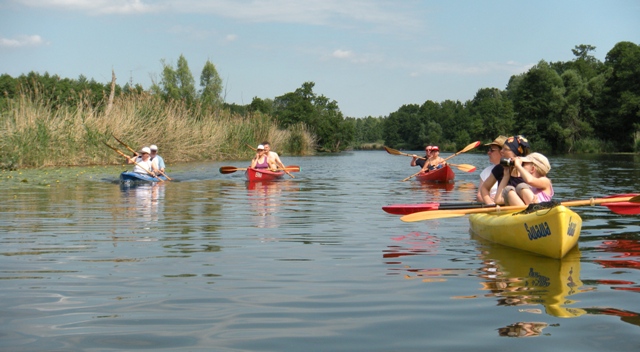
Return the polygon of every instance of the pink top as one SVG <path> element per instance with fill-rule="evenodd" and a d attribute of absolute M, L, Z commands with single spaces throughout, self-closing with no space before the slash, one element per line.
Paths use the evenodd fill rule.
<path fill-rule="evenodd" d="M 268 161 L 266 156 L 264 156 L 264 162 L 260 163 L 261 162 L 256 162 L 255 169 L 268 169 L 269 167 Z"/>
<path fill-rule="evenodd" d="M 544 192 L 540 189 L 533 187 L 531 187 L 532 190 L 534 194 L 537 198 L 539 203 L 540 202 L 545 202 L 550 201 L 554 194 L 554 191 L 552 186 L 550 186 L 550 193 L 549 195 Z"/>

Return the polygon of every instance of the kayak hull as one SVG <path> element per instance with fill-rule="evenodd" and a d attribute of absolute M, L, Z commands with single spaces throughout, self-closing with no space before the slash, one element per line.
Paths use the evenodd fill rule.
<path fill-rule="evenodd" d="M 125 171 L 120 174 L 120 181 L 124 183 L 125 182 L 130 183 L 128 182 L 145 183 L 153 183 L 162 181 L 166 181 L 166 177 L 162 176 L 154 177 L 150 176 L 152 175 L 139 173 L 129 171 Z"/>
<path fill-rule="evenodd" d="M 381 207 L 386 213 L 397 215 L 406 215 L 418 212 L 436 210 L 451 210 L 475 208 L 481 208 L 492 207 L 480 202 L 461 202 L 457 203 L 431 203 L 409 204 L 394 204 Z"/>
<path fill-rule="evenodd" d="M 282 179 L 285 174 L 285 171 L 271 171 L 264 169 L 259 169 L 248 168 L 245 173 L 246 179 L 251 182 L 260 181 L 272 181 Z"/>
<path fill-rule="evenodd" d="M 471 231 L 481 238 L 510 247 L 516 248 L 552 258 L 561 258 L 577 244 L 582 226 L 582 220 L 579 215 L 565 206 L 560 205 L 553 208 L 540 210 L 527 214 L 516 214 L 516 212 L 498 212 L 471 214 L 469 218 Z"/>
<path fill-rule="evenodd" d="M 434 170 L 430 170 L 429 172 L 425 173 L 421 173 L 415 176 L 415 179 L 421 182 L 440 183 L 454 183 L 455 174 L 449 165 L 445 164 L 442 168 Z"/>

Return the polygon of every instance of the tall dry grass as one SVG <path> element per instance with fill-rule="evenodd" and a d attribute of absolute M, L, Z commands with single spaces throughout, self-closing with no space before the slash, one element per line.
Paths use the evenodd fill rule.
<path fill-rule="evenodd" d="M 158 145 L 159 151 L 167 163 L 212 160 L 235 160 L 250 159 L 254 152 L 246 145 L 255 146 L 265 140 L 269 140 L 274 149 L 285 155 L 311 155 L 315 148 L 314 136 L 303 126 L 293 126 L 286 130 L 278 129 L 273 118 L 259 113 L 248 116 L 231 115 L 227 110 L 212 110 L 190 109 L 181 102 L 168 103 L 149 95 L 126 96 L 115 99 L 113 108 L 107 117 L 103 112 L 93 108 L 89 104 L 53 109 L 45 99 L 33 95 L 23 94 L 17 99 L 9 101 L 5 110 L 0 112 L 0 168 L 18 168 L 75 165 L 96 165 L 122 163 L 122 158 L 104 145 L 104 141 L 130 155 L 128 150 L 111 136 L 115 136 L 136 150 L 152 144 Z"/>

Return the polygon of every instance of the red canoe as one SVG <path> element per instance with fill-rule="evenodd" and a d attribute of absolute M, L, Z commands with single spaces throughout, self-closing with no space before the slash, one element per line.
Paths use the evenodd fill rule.
<path fill-rule="evenodd" d="M 247 168 L 245 175 L 248 181 L 252 182 L 253 181 L 271 181 L 283 178 L 286 172 L 282 171 L 277 171 L 273 172 L 266 169 L 259 169 Z"/>
<path fill-rule="evenodd" d="M 445 183 L 453 183 L 454 181 L 455 175 L 453 171 L 449 165 L 445 163 L 445 166 L 439 169 L 433 170 L 428 171 L 430 172 L 425 173 L 421 173 L 416 176 L 415 179 L 422 182 Z"/>

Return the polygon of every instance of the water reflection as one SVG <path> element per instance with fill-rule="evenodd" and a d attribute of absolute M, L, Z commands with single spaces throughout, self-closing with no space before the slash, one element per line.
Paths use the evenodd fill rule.
<path fill-rule="evenodd" d="M 537 336 L 541 334 L 543 329 L 549 325 L 547 323 L 539 322 L 517 322 L 519 323 L 512 324 L 502 328 L 498 329 L 499 336 L 512 337 L 530 337 Z"/>
<path fill-rule="evenodd" d="M 149 228 L 150 224 L 158 221 L 159 215 L 163 212 L 164 206 L 165 183 L 144 184 L 126 183 L 121 183 L 120 187 L 123 200 L 122 204 L 125 208 L 125 214 L 130 217 L 145 223 L 145 228 Z"/>
<path fill-rule="evenodd" d="M 248 198 L 253 216 L 251 217 L 256 227 L 261 228 L 276 228 L 280 226 L 279 220 L 276 215 L 283 204 L 284 195 L 288 195 L 299 190 L 299 186 L 295 182 L 288 180 L 281 180 L 277 181 L 246 182 Z"/>
<path fill-rule="evenodd" d="M 419 232 L 415 231 L 408 234 L 395 237 L 391 239 L 397 242 L 397 245 L 390 245 L 387 249 L 383 251 L 383 258 L 394 258 L 431 253 L 437 253 L 439 245 L 439 238 L 426 232 Z M 397 262 L 386 262 L 389 264 L 397 264 Z"/>
<path fill-rule="evenodd" d="M 428 195 L 435 198 L 439 198 L 446 192 L 452 191 L 455 187 L 455 183 L 440 183 L 418 182 L 411 183 L 411 188 L 416 191 L 420 190 L 424 192 Z"/>
<path fill-rule="evenodd" d="M 486 241 L 477 237 L 482 264 L 479 275 L 483 280 L 482 289 L 489 292 L 484 296 L 497 298 L 498 306 L 533 306 L 542 305 L 547 314 L 557 317 L 574 317 L 582 315 L 586 312 L 579 308 L 569 307 L 575 302 L 567 297 L 586 291 L 580 279 L 580 251 L 576 246 L 562 259 L 547 258 L 523 251 L 506 247 Z M 538 313 L 540 309 L 523 309 L 522 311 Z"/>
<path fill-rule="evenodd" d="M 640 242 L 636 239 L 617 239 L 613 240 L 605 240 L 599 247 L 599 249 L 605 252 L 618 253 L 612 257 L 617 259 L 599 259 L 593 261 L 607 268 L 619 268 L 640 269 L 640 263 L 637 259 L 640 255 Z"/>
<path fill-rule="evenodd" d="M 413 280 L 418 279 L 425 283 L 438 282 L 446 282 L 448 277 L 452 277 L 468 275 L 473 275 L 475 270 L 455 268 L 419 267 L 411 267 L 406 261 L 400 260 L 404 257 L 419 255 L 428 255 L 437 256 L 441 251 L 441 240 L 436 236 L 432 235 L 427 232 L 419 232 L 415 231 L 404 235 L 398 236 L 391 238 L 398 244 L 390 245 L 383 252 L 383 258 L 387 259 L 384 264 L 395 265 L 389 268 L 389 275 L 402 275 L 404 279 Z"/>

